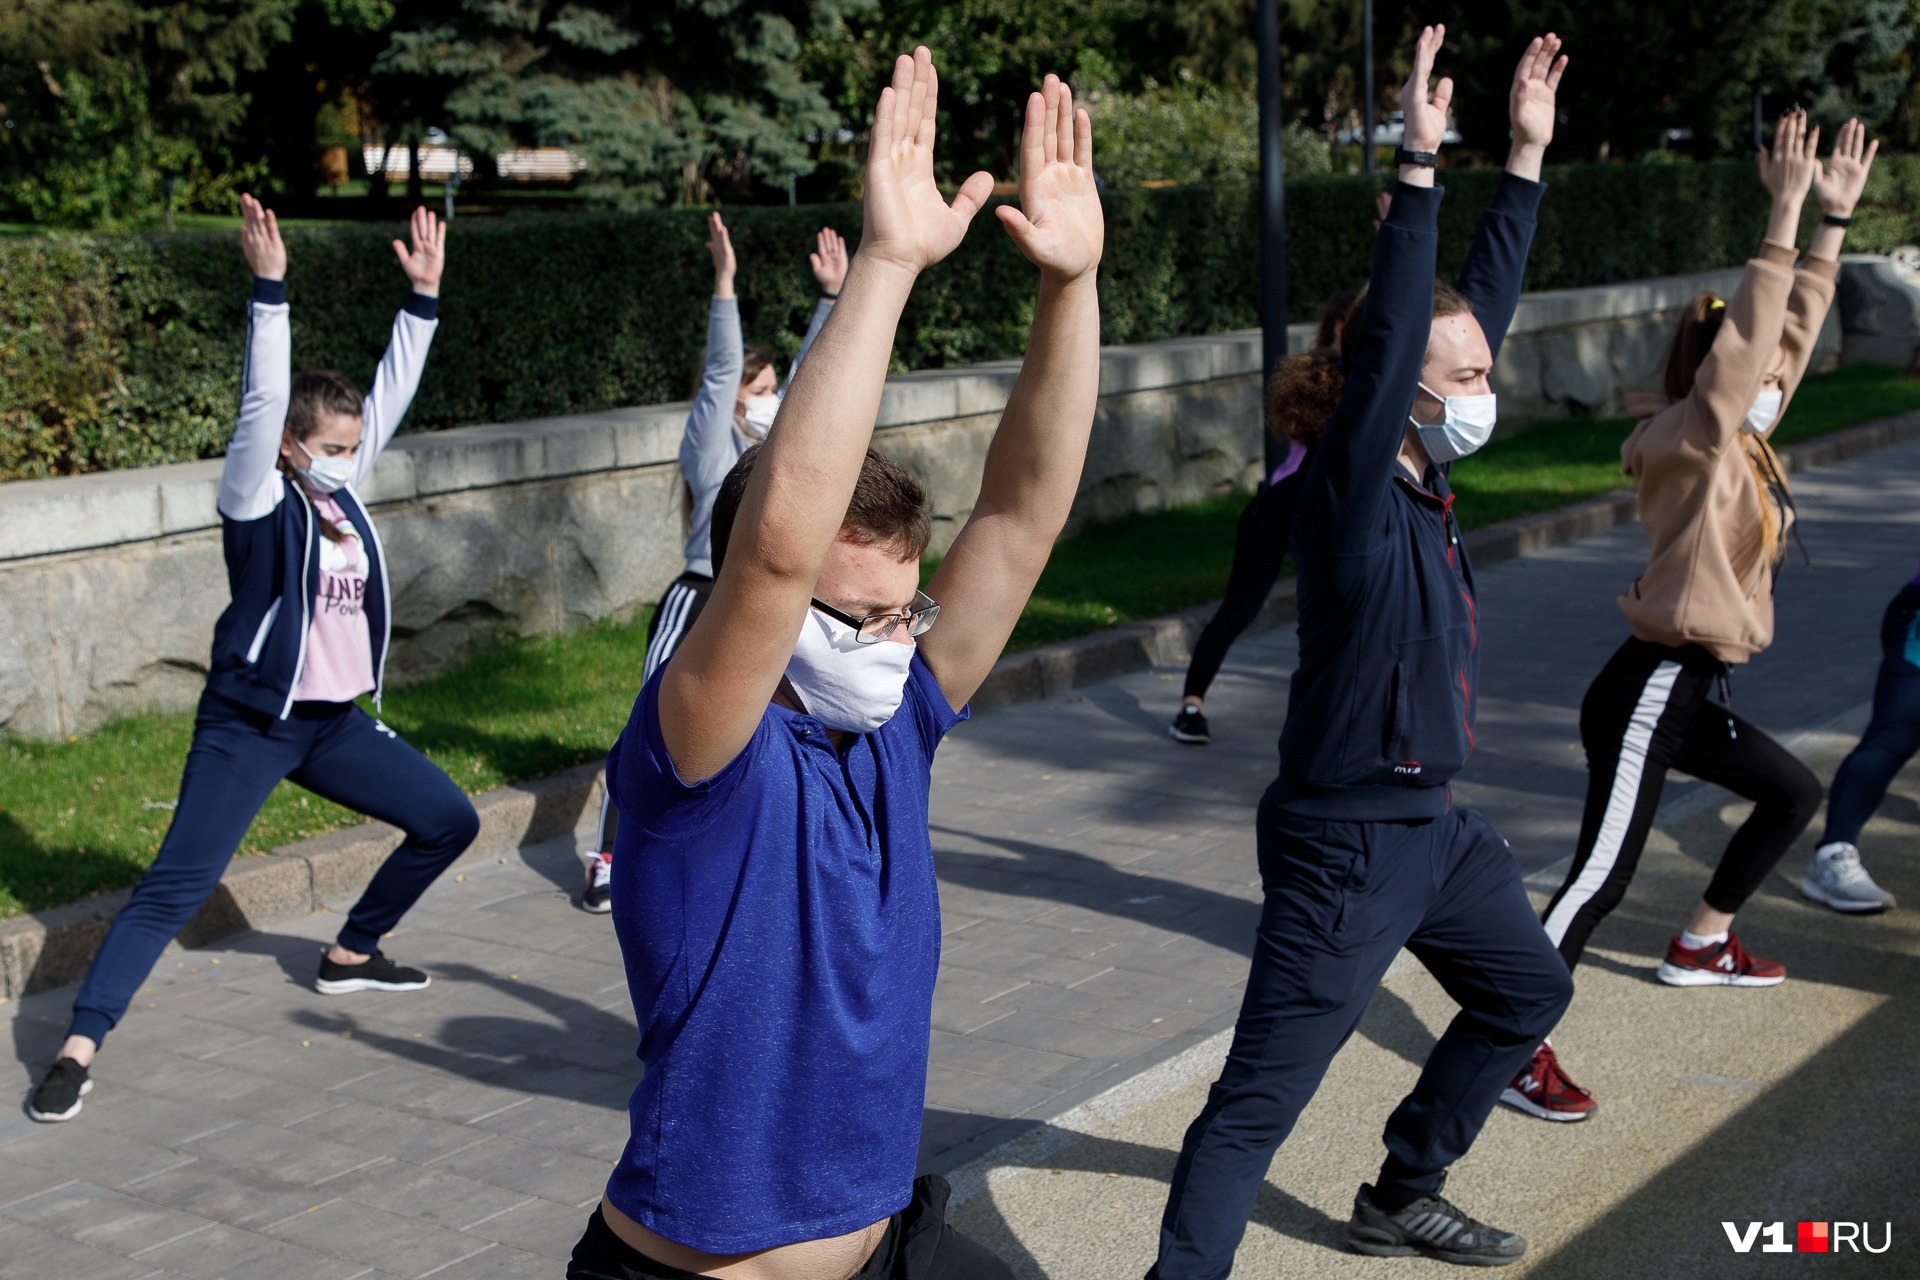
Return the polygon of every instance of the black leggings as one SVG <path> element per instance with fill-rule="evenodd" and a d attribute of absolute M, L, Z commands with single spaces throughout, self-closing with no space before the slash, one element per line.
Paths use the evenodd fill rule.
<path fill-rule="evenodd" d="M 1715 911 L 1737 912 L 1815 815 L 1824 792 L 1813 772 L 1764 732 L 1708 698 L 1725 666 L 1699 645 L 1669 647 L 1630 637 L 1590 685 L 1581 708 L 1580 727 L 1588 761 L 1589 783 L 1579 842 L 1567 879 L 1548 906 L 1543 923 L 1570 969 L 1575 966 L 1593 929 L 1623 898 L 1654 819 L 1668 768 L 1675 768 L 1757 803 L 1750 817 L 1731 838 L 1703 898 Z"/>
<path fill-rule="evenodd" d="M 945 1219 L 950 1186 L 942 1177 L 930 1175 L 915 1179 L 911 1204 L 890 1219 L 883 1240 L 852 1280 L 1014 1280 L 1014 1272 L 997 1255 L 956 1231 Z M 567 1280 L 700 1280 L 696 1274 L 663 1264 L 634 1249 L 612 1231 L 597 1206 L 565 1272 Z"/>
<path fill-rule="evenodd" d="M 1238 519 L 1228 584 L 1221 605 L 1194 644 L 1183 697 L 1203 697 L 1221 667 L 1229 647 L 1256 618 L 1279 577 L 1287 552 L 1294 486 L 1291 475 L 1263 489 L 1250 500 Z"/>

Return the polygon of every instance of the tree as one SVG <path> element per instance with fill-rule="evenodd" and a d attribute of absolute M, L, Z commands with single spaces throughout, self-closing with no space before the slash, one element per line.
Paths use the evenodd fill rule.
<path fill-rule="evenodd" d="M 433 102 L 455 140 L 478 157 L 526 144 L 565 143 L 587 160 L 586 191 L 622 204 L 706 201 L 717 192 L 748 196 L 813 170 L 812 143 L 836 129 L 840 119 L 818 87 L 804 79 L 797 64 L 805 32 L 834 23 L 869 0 L 708 0 L 698 5 L 669 0 L 415 0 L 404 5 L 390 42 L 375 64 L 376 94 L 383 103 L 402 99 L 417 113 Z"/>
<path fill-rule="evenodd" d="M 120 225 L 158 216 L 163 167 L 181 171 L 181 201 L 220 208 L 233 199 L 236 185 L 258 173 L 230 147 L 248 109 L 248 96 L 235 87 L 243 72 L 262 66 L 269 51 L 287 35 L 294 0 L 178 0 L 146 5 L 130 0 L 0 0 L 0 201 L 16 216 L 59 225 Z"/>

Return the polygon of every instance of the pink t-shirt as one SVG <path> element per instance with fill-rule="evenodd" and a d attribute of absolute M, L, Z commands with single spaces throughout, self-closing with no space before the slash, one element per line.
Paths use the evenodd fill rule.
<path fill-rule="evenodd" d="M 319 582 L 311 618 L 304 665 L 293 695 L 296 701 L 347 702 L 375 688 L 370 632 L 363 608 L 367 581 L 367 562 L 357 533 L 339 505 L 330 497 L 307 491 L 317 517 L 347 535 L 340 543 L 321 537 Z"/>

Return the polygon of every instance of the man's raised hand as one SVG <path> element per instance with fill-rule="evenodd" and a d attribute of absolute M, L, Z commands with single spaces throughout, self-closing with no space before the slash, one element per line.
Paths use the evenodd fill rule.
<path fill-rule="evenodd" d="M 276 281 L 285 279 L 287 268 L 287 253 L 279 232 L 275 215 L 250 194 L 243 194 L 240 199 L 243 222 L 241 237 L 243 255 L 255 277 Z"/>
<path fill-rule="evenodd" d="M 809 254 L 809 263 L 823 294 L 833 297 L 839 293 L 847 272 L 847 254 L 844 240 L 833 228 L 822 228 L 817 234 L 815 251 Z"/>
<path fill-rule="evenodd" d="M 1815 174 L 1812 180 L 1812 190 L 1820 203 L 1823 213 L 1839 217 L 1850 217 L 1860 198 L 1878 146 L 1878 141 L 1866 142 L 1866 128 L 1855 119 L 1850 119 L 1840 128 L 1830 157 L 1824 170 Z"/>
<path fill-rule="evenodd" d="M 1560 53 L 1562 41 L 1555 33 L 1549 33 L 1531 41 L 1518 63 L 1510 94 L 1511 150 L 1508 171 L 1537 182 L 1539 178 L 1542 159 L 1554 132 L 1557 89 L 1569 59 Z"/>
<path fill-rule="evenodd" d="M 1404 125 L 1402 146 L 1409 151 L 1438 152 L 1445 138 L 1448 111 L 1454 86 L 1450 77 L 1442 77 L 1430 93 L 1428 87 L 1436 55 L 1444 39 L 1444 23 L 1423 28 L 1416 42 L 1412 69 L 1401 93 Z M 1421 166 L 1402 165 L 1400 180 L 1423 186 L 1432 186 L 1432 170 Z"/>
<path fill-rule="evenodd" d="M 865 214 L 861 253 L 875 261 L 891 264 L 915 273 L 941 260 L 958 246 L 974 216 L 991 193 L 993 178 L 982 170 L 967 178 L 949 206 L 934 182 L 933 155 L 936 136 L 937 78 L 928 48 L 922 46 L 896 60 L 892 84 L 883 90 L 876 110 L 866 177 Z"/>
<path fill-rule="evenodd" d="M 1097 268 L 1104 242 L 1104 218 L 1093 172 L 1091 126 L 1087 111 L 1074 107 L 1070 88 L 1054 75 L 1047 75 L 1042 90 L 1029 95 L 1021 147 L 1020 208 L 1003 204 L 995 211 L 1022 252 L 1050 278 L 1063 284 L 1086 276 Z"/>
<path fill-rule="evenodd" d="M 410 223 L 411 248 L 398 239 L 391 242 L 401 268 L 408 278 L 415 292 L 428 297 L 437 297 L 445 259 L 445 224 L 423 206 L 415 208 Z"/>

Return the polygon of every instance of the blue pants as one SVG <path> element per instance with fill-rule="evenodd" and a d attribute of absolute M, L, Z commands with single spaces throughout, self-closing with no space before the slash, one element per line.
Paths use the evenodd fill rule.
<path fill-rule="evenodd" d="M 1829 789 L 1826 827 L 1821 843 L 1842 842 L 1857 843 L 1862 828 L 1881 803 L 1892 780 L 1920 747 L 1920 619 L 1920 587 L 1909 584 L 1896 595 L 1884 614 L 1882 626 L 1883 659 L 1875 685 L 1870 723 L 1855 749 L 1842 762 Z"/>
<path fill-rule="evenodd" d="M 1159 1256 L 1148 1280 L 1218 1280 L 1226 1276 L 1272 1158 L 1362 1016 L 1385 971 L 1404 944 L 1462 1008 L 1431 1052 L 1418 1081 L 1387 1122 L 1379 1198 L 1393 1205 L 1440 1190 L 1449 1166 L 1470 1148 L 1503 1089 L 1553 1027 L 1573 996 L 1569 971 L 1541 928 L 1524 890 L 1519 865 L 1504 841 L 1478 813 L 1460 808 L 1431 821 L 1365 823 L 1306 819 L 1281 811 L 1269 791 L 1258 816 L 1258 849 L 1265 899 L 1243 1005 L 1224 1071 L 1183 1141 L 1161 1226 Z"/>
<path fill-rule="evenodd" d="M 150 869 L 113 921 L 76 998 L 69 1031 L 100 1043 L 122 1015 L 164 948 L 212 894 L 241 839 L 274 787 L 286 777 L 318 795 L 401 828 L 407 838 L 383 863 L 337 936 L 340 946 L 370 954 L 440 872 L 464 851 L 478 832 L 478 818 L 469 799 L 445 774 L 388 728 L 352 704 L 296 703 L 289 719 L 279 720 L 209 692 L 201 700 L 173 821 Z"/>

